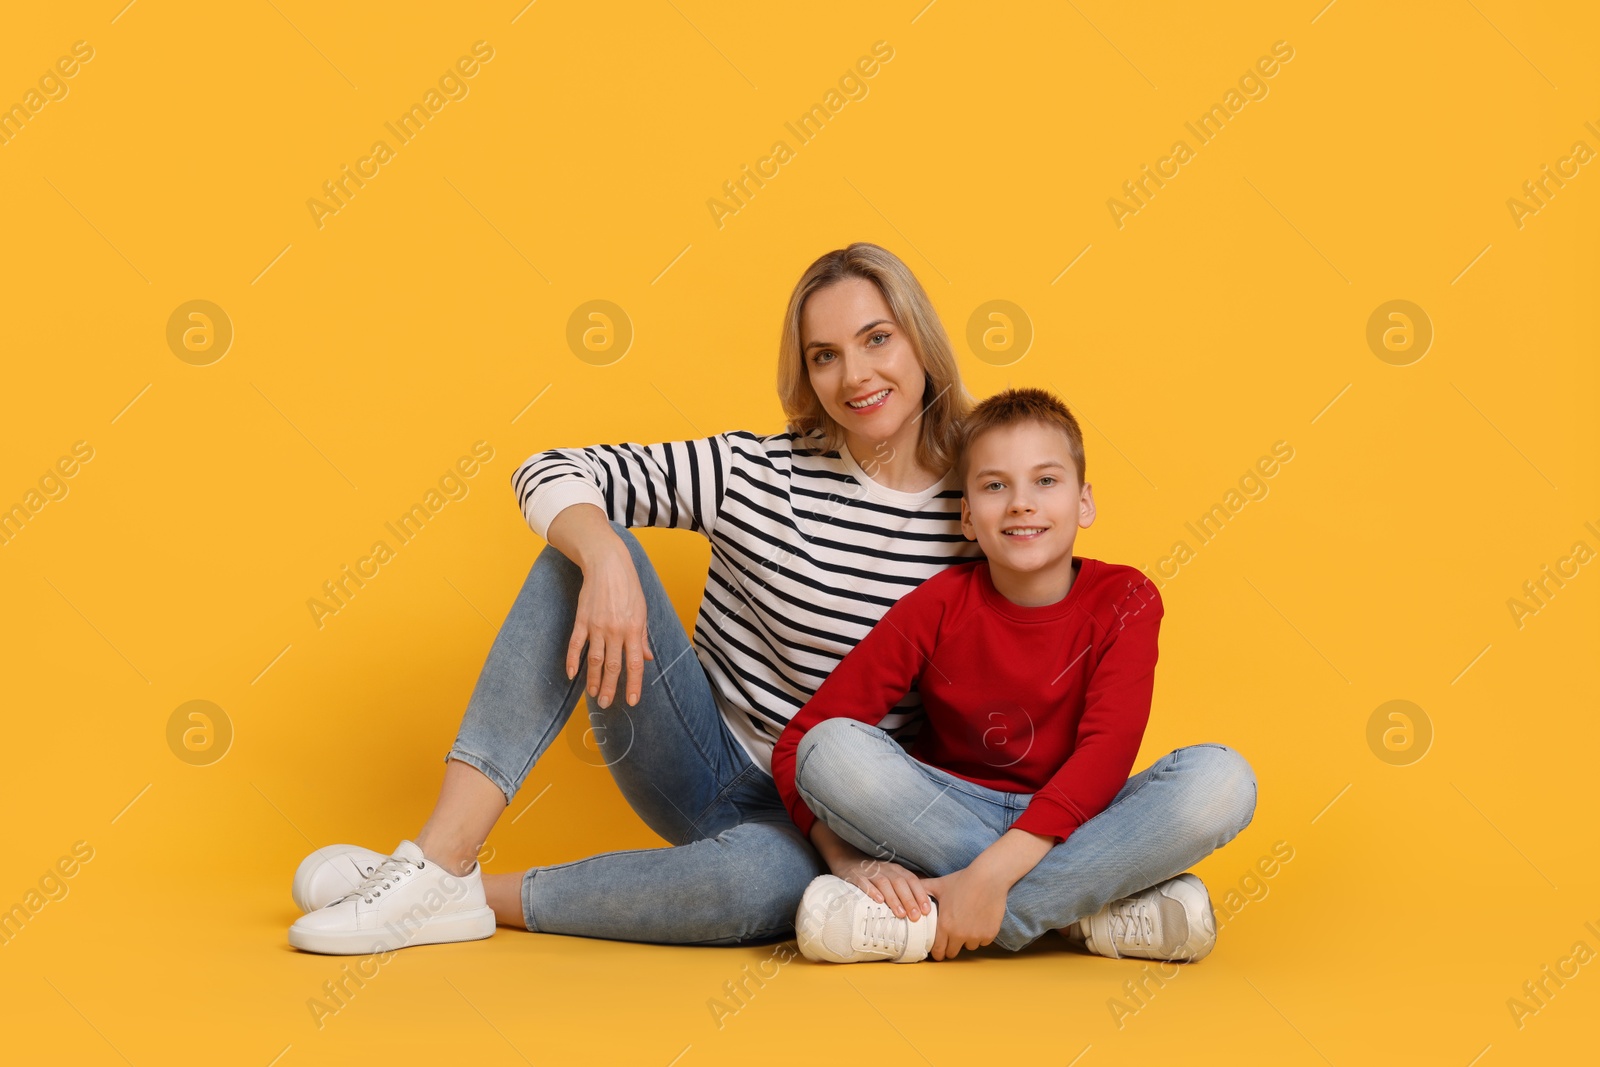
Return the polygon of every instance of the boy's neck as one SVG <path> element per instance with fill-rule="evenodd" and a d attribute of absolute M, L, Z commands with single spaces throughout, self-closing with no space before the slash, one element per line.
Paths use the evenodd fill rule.
<path fill-rule="evenodd" d="M 1018 571 L 989 562 L 990 576 L 997 591 L 1011 603 L 1024 607 L 1044 607 L 1057 603 L 1066 597 L 1077 576 L 1072 556 L 1068 555 L 1059 562 L 1035 571 Z"/>

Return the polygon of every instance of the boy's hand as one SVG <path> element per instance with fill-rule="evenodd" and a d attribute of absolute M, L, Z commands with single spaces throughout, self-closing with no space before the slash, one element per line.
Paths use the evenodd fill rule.
<path fill-rule="evenodd" d="M 926 883 L 915 873 L 893 862 L 859 854 L 832 865 L 832 874 L 864 890 L 874 901 L 889 904 L 895 915 L 917 921 L 932 910 Z"/>
<path fill-rule="evenodd" d="M 946 876 L 924 880 L 921 885 L 936 898 L 939 910 L 934 942 L 930 955 L 933 960 L 953 959 L 962 948 L 975 949 L 992 942 L 998 933 L 1004 916 L 1008 886 L 1001 880 L 969 867 Z"/>

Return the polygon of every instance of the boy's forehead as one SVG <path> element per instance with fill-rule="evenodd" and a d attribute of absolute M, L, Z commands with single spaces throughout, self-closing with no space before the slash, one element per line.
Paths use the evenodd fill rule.
<path fill-rule="evenodd" d="M 1066 434 L 1057 428 L 1033 422 L 1024 422 L 986 430 L 968 445 L 968 467 L 975 473 L 987 468 L 1002 469 L 1016 468 L 1029 469 L 1041 463 L 1053 463 L 1073 470 L 1073 461 Z"/>

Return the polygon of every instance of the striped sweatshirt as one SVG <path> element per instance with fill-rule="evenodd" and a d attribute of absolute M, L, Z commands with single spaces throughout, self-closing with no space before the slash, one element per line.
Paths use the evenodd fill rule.
<path fill-rule="evenodd" d="M 771 750 L 786 724 L 844 657 L 899 598 L 954 562 L 983 558 L 980 547 L 960 533 L 961 490 L 953 470 L 936 484 L 913 494 L 880 486 L 845 449 L 821 452 L 821 432 L 762 435 L 732 431 L 703 438 L 646 445 L 633 443 L 550 450 L 528 457 L 511 476 L 520 506 L 532 530 L 543 539 L 558 512 L 578 502 L 592 503 L 624 527 L 651 526 L 696 531 L 711 542 L 711 561 L 691 641 L 729 730 L 758 766 L 771 773 Z M 912 689 L 877 726 L 906 742 L 920 723 L 921 694 Z"/>

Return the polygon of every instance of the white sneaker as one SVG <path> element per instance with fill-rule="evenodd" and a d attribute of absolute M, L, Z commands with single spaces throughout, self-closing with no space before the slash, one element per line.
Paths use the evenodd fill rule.
<path fill-rule="evenodd" d="M 896 916 L 888 904 L 876 902 L 858 887 L 833 875 L 822 875 L 812 881 L 805 892 L 795 921 L 799 951 L 810 960 L 838 963 L 886 961 L 898 963 L 918 962 L 926 958 L 933 945 L 937 918 L 937 903 L 931 913 L 913 920 Z"/>
<path fill-rule="evenodd" d="M 306 951 L 339 955 L 367 955 L 416 945 L 484 939 L 495 933 L 495 914 L 486 904 L 480 868 L 475 864 L 470 874 L 456 877 L 426 858 L 416 843 L 403 839 L 393 856 L 387 857 L 346 896 L 302 916 L 289 928 L 289 944 Z"/>
<path fill-rule="evenodd" d="M 368 877 L 387 856 L 383 853 L 349 844 L 327 846 L 316 850 L 305 858 L 296 870 L 292 885 L 292 895 L 295 903 L 303 913 L 313 911 L 349 894 Z"/>
<path fill-rule="evenodd" d="M 1198 962 L 1214 948 L 1217 935 L 1214 914 L 1207 890 L 1198 877 L 1187 872 L 1134 895 L 1112 902 L 1096 914 L 1077 923 L 1087 951 L 1112 958 L 1134 957 L 1169 961 Z"/>

